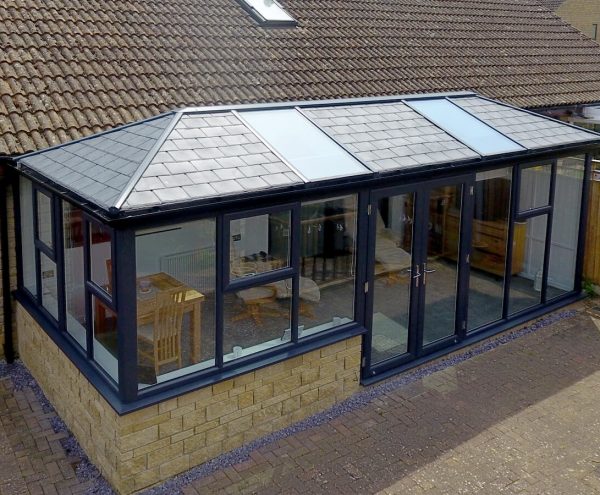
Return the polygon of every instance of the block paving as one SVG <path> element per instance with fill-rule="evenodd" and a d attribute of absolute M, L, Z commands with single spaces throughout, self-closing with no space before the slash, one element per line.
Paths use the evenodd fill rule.
<path fill-rule="evenodd" d="M 464 350 L 441 361 L 449 364 L 432 373 L 417 369 L 414 381 L 404 379 L 402 386 L 392 387 L 366 405 L 348 411 L 321 424 L 259 447 L 244 461 L 229 465 L 217 462 L 218 469 L 199 479 L 184 475 L 177 486 L 182 494 L 295 494 L 306 493 L 381 494 L 459 494 L 463 493 L 582 494 L 600 493 L 600 418 L 597 412 L 600 405 L 600 311 L 579 305 L 575 314 L 466 360 Z M 98 480 L 81 481 L 74 470 L 82 459 L 66 452 L 63 445 L 66 432 L 56 432 L 53 426 L 55 414 L 29 386 L 18 390 L 7 376 L 0 378 L 0 495 L 38 493 L 98 493 Z M 177 492 L 166 485 L 147 491 L 154 494 Z"/>

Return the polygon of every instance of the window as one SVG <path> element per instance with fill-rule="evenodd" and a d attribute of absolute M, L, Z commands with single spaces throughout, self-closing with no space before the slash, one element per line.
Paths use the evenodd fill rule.
<path fill-rule="evenodd" d="M 301 207 L 301 273 L 299 287 L 299 336 L 304 337 L 354 320 L 354 308 L 355 272 L 357 221 L 357 196 L 352 195 L 303 203 Z"/>
<path fill-rule="evenodd" d="M 274 0 L 239 0 L 244 8 L 245 7 L 261 24 L 267 25 L 282 26 L 293 26 L 297 25 L 296 20 Z"/>
<path fill-rule="evenodd" d="M 503 309 L 506 259 L 508 243 L 512 177 L 512 167 L 477 174 L 474 190 L 474 205 L 472 229 L 472 241 L 470 259 L 469 299 L 468 308 L 468 330 L 472 331 L 484 325 L 502 319 Z M 523 244 L 518 242 L 514 244 L 513 257 L 523 257 L 519 252 Z M 515 264 L 515 269 L 520 272 L 520 268 Z"/>
<path fill-rule="evenodd" d="M 285 110 L 253 111 L 241 112 L 240 116 L 260 135 L 264 137 L 302 176 L 311 181 L 360 174 L 371 172 L 297 110 L 293 109 Z"/>
<path fill-rule="evenodd" d="M 21 236 L 22 262 L 22 276 L 24 288 L 28 290 L 32 296 L 37 297 L 36 257 L 35 251 L 34 231 L 33 198 L 32 199 L 33 190 L 31 181 L 21 177 L 19 191 L 20 198 Z"/>
<path fill-rule="evenodd" d="M 516 143 L 451 102 L 444 99 L 432 99 L 430 100 L 406 100 L 406 104 L 462 142 L 470 148 L 483 155 L 506 153 L 524 150 L 521 146 Z"/>
<path fill-rule="evenodd" d="M 551 299 L 559 296 L 574 289 L 577 255 L 578 232 L 580 227 L 580 209 L 583 183 L 584 179 L 584 170 L 585 156 L 560 159 L 557 164 L 555 190 L 548 275 L 547 299 Z"/>
<path fill-rule="evenodd" d="M 136 235 L 136 285 L 137 315 L 138 371 L 138 387 L 142 388 L 210 367 L 215 366 L 215 353 L 216 227 L 214 218 L 138 231 Z"/>
<path fill-rule="evenodd" d="M 549 205 L 552 168 L 552 164 L 541 165 L 528 167 L 521 170 L 521 179 L 519 201 L 519 212 L 524 212 Z"/>
<path fill-rule="evenodd" d="M 53 249 L 53 241 L 52 237 L 53 233 L 52 224 L 53 226 L 52 217 L 53 211 L 51 198 L 46 194 L 38 190 L 36 192 L 37 234 L 37 238 L 47 246 L 50 250 Z"/>
<path fill-rule="evenodd" d="M 111 233 L 107 228 L 95 222 L 90 222 L 90 238 L 89 242 L 90 248 L 90 279 L 109 294 L 112 294 L 113 290 L 111 239 Z"/>
<path fill-rule="evenodd" d="M 229 267 L 231 280 L 290 267 L 290 228 L 291 214 L 288 210 L 283 212 L 271 213 L 232 220 L 230 224 L 230 263 Z"/>
<path fill-rule="evenodd" d="M 592 39 L 597 40 L 598 38 L 598 24 L 592 24 Z"/>
<path fill-rule="evenodd" d="M 65 283 L 66 319 L 66 330 L 78 343 L 82 348 L 87 349 L 86 331 L 85 278 L 85 251 L 84 234 L 85 226 L 83 212 L 64 200 L 62 204 L 63 224 L 63 239 Z"/>

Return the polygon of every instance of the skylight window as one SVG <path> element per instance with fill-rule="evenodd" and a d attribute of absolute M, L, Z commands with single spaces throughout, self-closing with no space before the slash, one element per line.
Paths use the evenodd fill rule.
<path fill-rule="evenodd" d="M 285 109 L 281 110 L 268 110 L 246 111 L 239 114 L 249 125 L 256 132 L 287 160 L 290 165 L 309 181 L 314 181 L 370 173 L 365 167 L 299 112 L 294 109 Z"/>
<path fill-rule="evenodd" d="M 488 155 L 508 153 L 525 150 L 521 146 L 446 99 L 431 99 L 427 100 L 406 100 L 405 103 L 433 123 L 481 155 Z"/>
<path fill-rule="evenodd" d="M 297 21 L 280 5 L 275 0 L 239 0 L 243 7 L 245 7 L 262 25 L 279 26 L 293 26 L 297 25 Z"/>

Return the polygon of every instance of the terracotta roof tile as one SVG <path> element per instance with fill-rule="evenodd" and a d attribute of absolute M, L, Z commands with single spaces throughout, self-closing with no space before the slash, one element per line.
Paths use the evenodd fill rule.
<path fill-rule="evenodd" d="M 3 0 L 0 11 L 0 154 L 17 154 L 148 117 L 177 107 L 286 100 L 301 100 L 470 89 L 520 106 L 539 107 L 600 101 L 600 48 L 533 0 L 361 0 L 280 0 L 300 24 L 295 29 L 266 29 L 258 25 L 234 0 L 89 0 L 75 3 L 64 0 Z"/>

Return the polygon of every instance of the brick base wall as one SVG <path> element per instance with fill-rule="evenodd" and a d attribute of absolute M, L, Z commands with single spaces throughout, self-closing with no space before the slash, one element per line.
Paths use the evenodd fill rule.
<path fill-rule="evenodd" d="M 123 416 L 117 415 L 23 308 L 18 305 L 19 348 L 22 359 L 60 415 L 76 437 L 91 459 L 119 492 L 128 494 L 153 485 L 261 436 L 280 429 L 331 406 L 359 389 L 361 345 L 360 337 L 355 337 L 291 359 L 172 399 Z"/>

